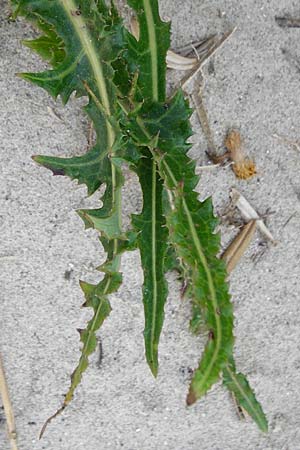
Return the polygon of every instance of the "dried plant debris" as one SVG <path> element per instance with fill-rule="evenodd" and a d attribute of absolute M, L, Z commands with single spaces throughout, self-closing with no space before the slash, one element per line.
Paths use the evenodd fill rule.
<path fill-rule="evenodd" d="M 300 73 L 300 63 L 298 55 L 288 49 L 284 48 L 281 48 L 282 55 L 284 56 L 286 60 L 290 65 L 293 69 L 296 69 L 297 73 Z"/>
<path fill-rule="evenodd" d="M 233 163 L 232 168 L 235 174 L 238 178 L 246 180 L 252 177 L 256 174 L 256 167 L 254 161 L 245 155 L 242 144 L 242 140 L 239 131 L 233 129 L 229 131 L 227 135 L 224 143 L 227 150 L 227 156 L 231 159 Z"/>
<path fill-rule="evenodd" d="M 261 218 L 256 211 L 250 204 L 242 194 L 236 189 L 232 187 L 230 195 L 233 205 L 239 209 L 243 217 L 247 221 L 255 220 L 258 228 L 265 237 L 274 244 L 277 244 L 277 242 Z"/>
<path fill-rule="evenodd" d="M 200 73 L 201 73 L 202 67 L 205 63 L 209 61 L 212 56 L 218 51 L 235 31 L 236 27 L 221 35 L 221 37 L 217 39 L 213 37 L 208 39 L 205 45 L 205 50 L 201 56 L 199 53 L 199 47 L 197 50 L 198 58 L 198 62 L 192 70 L 181 80 L 180 85 L 181 89 L 185 89 L 190 82 Z"/>
<path fill-rule="evenodd" d="M 227 273 L 230 274 L 236 266 L 245 252 L 249 245 L 254 235 L 256 228 L 256 220 L 252 220 L 246 224 L 239 233 L 230 244 L 222 255 L 222 259 L 226 262 Z"/>
<path fill-rule="evenodd" d="M 255 162 L 245 154 L 242 143 L 242 139 L 239 131 L 232 129 L 227 133 L 224 144 L 226 148 L 226 152 L 222 155 L 218 155 L 216 146 L 210 145 L 211 140 L 207 138 L 208 139 L 209 147 L 212 151 L 211 150 L 207 152 L 208 157 L 215 165 L 224 163 L 226 160 L 230 160 L 232 162 L 231 166 L 237 178 L 245 180 L 249 179 L 257 173 L 256 168 Z M 207 134 L 207 128 L 206 124 L 208 121 L 203 119 L 203 113 L 201 113 L 201 109 L 199 108 L 200 102 L 201 97 L 199 95 L 194 101 L 200 119 L 200 114 L 202 114 L 201 121 L 202 127 L 206 126 L 206 136 Z M 196 102 L 197 100 L 198 106 L 197 108 Z M 210 129 L 209 131 L 211 136 Z"/>
<path fill-rule="evenodd" d="M 183 56 L 171 50 L 170 49 L 167 53 L 167 60 L 166 58 L 168 68 L 171 69 L 182 71 L 191 70 L 198 64 L 198 59 L 196 58 L 191 58 Z"/>
<path fill-rule="evenodd" d="M 280 17 L 276 16 L 275 19 L 276 23 L 282 28 L 300 28 L 300 18 L 295 18 L 288 16 Z"/>
<path fill-rule="evenodd" d="M 198 41 L 194 41 L 189 44 L 174 49 L 175 52 L 182 55 L 183 56 L 189 56 L 193 54 L 197 53 L 199 59 L 207 53 L 210 49 L 212 45 L 215 45 L 218 40 L 218 38 L 216 34 L 214 35 L 209 37 Z"/>
<path fill-rule="evenodd" d="M 202 92 L 201 88 L 194 91 L 191 96 L 193 102 L 196 110 L 199 121 L 208 145 L 207 149 L 207 153 L 212 161 L 217 155 L 217 147 L 214 141 L 214 138 L 211 130 L 207 113 L 203 100 Z"/>
<path fill-rule="evenodd" d="M 223 375 L 224 385 L 234 394 L 237 401 L 253 418 L 262 431 L 267 431 L 266 419 L 244 375 L 237 373 L 234 361 L 233 306 L 230 298 L 226 267 L 219 257 L 220 237 L 215 231 L 217 224 L 211 199 L 200 201 L 195 190 L 199 180 L 195 173 L 195 162 L 189 158 L 191 130 L 190 117 L 192 112 L 181 89 L 168 98 L 166 91 L 166 61 L 170 43 L 170 24 L 160 20 L 158 0 L 127 0 L 139 20 L 139 40 L 126 29 L 114 6 L 104 1 L 12 0 L 15 15 L 22 15 L 47 34 L 31 42 L 31 46 L 54 67 L 41 73 L 22 73 L 21 77 L 44 89 L 54 97 L 60 96 L 63 103 L 67 103 L 74 91 L 78 97 L 89 97 L 85 110 L 93 123 L 96 136 L 93 147 L 80 157 L 62 158 L 43 155 L 35 156 L 34 160 L 57 175 L 65 175 L 87 186 L 88 196 L 106 187 L 101 209 L 82 209 L 77 212 L 87 228 L 98 230 L 100 240 L 107 255 L 106 262 L 96 269 L 104 274 L 97 284 L 79 282 L 85 298 L 83 306 L 94 311 L 84 330 L 80 329 L 81 354 L 62 405 L 45 423 L 41 431 L 41 437 L 47 425 L 69 405 L 88 367 L 90 357 L 97 349 L 97 332 L 111 313 L 110 296 L 118 291 L 122 283 L 121 256 L 126 251 L 139 250 L 144 277 L 143 292 L 145 357 L 154 377 L 158 374 L 158 348 L 164 320 L 164 309 L 168 294 L 166 274 L 169 269 L 167 254 L 170 247 L 183 267 L 184 278 L 191 285 L 192 321 L 197 322 L 203 318 L 206 328 L 206 343 L 190 383 L 187 404 L 191 405 L 204 396 Z M 143 206 L 141 213 L 132 215 L 130 225 L 125 228 L 122 218 L 123 205 L 126 200 L 122 162 L 138 177 L 142 192 Z M 201 69 L 201 64 L 221 46 L 218 42 L 198 61 L 192 75 L 188 74 L 189 82 Z"/>
<path fill-rule="evenodd" d="M 7 425 L 7 432 L 11 447 L 12 450 L 17 450 L 17 438 L 15 422 L 13 410 L 9 394 L 8 387 L 5 375 L 1 355 L 0 353 L 0 393 L 4 409 Z"/>

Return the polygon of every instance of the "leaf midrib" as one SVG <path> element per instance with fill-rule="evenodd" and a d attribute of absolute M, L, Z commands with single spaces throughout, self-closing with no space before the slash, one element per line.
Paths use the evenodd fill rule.
<path fill-rule="evenodd" d="M 151 65 L 152 87 L 152 98 L 154 101 L 158 101 L 159 94 L 158 93 L 158 60 L 157 41 L 153 13 L 150 0 L 143 0 L 144 9 L 147 23 L 147 27 L 149 36 L 149 46 L 151 57 Z"/>
<path fill-rule="evenodd" d="M 153 346 L 155 334 L 155 320 L 157 309 L 157 302 L 158 292 L 157 285 L 156 262 L 156 188 L 157 190 L 156 181 L 157 183 L 156 176 L 156 163 L 153 157 L 152 166 L 152 222 L 151 227 L 152 225 L 152 257 L 153 291 L 153 302 L 151 332 L 151 353 L 152 357 L 151 358 L 154 363 L 154 350 Z M 154 370 L 154 367 L 151 368 Z"/>

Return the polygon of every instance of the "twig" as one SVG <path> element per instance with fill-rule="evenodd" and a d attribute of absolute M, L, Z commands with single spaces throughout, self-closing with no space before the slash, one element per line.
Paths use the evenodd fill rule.
<path fill-rule="evenodd" d="M 208 153 L 211 158 L 216 157 L 218 152 L 211 130 L 207 113 L 203 100 L 202 91 L 202 86 L 200 85 L 199 89 L 195 89 L 191 96 L 193 102 L 195 106 L 199 121 L 208 144 Z M 220 40 L 216 41 L 214 36 L 213 43 L 203 56 L 199 58 L 198 64 L 194 70 L 186 77 L 181 81 L 182 88 L 188 84 L 195 76 L 201 69 L 203 64 L 217 51 L 234 32 L 237 29 L 235 28 L 224 34 L 224 35 Z"/>
<path fill-rule="evenodd" d="M 219 40 L 215 41 L 214 46 L 213 44 L 209 50 L 200 58 L 200 61 L 201 65 L 205 64 L 211 57 L 212 56 L 216 53 L 232 35 L 237 29 L 237 27 L 234 27 L 234 28 L 225 33 Z"/>
<path fill-rule="evenodd" d="M 275 19 L 276 23 L 282 28 L 300 28 L 300 18 L 287 17 L 277 17 L 276 15 Z"/>
<path fill-rule="evenodd" d="M 219 164 L 213 164 L 201 166 L 196 166 L 196 174 L 198 174 L 205 170 L 209 170 L 216 169 L 222 166 L 220 165 L 222 164 L 217 163 Z"/>
<path fill-rule="evenodd" d="M 214 141 L 213 135 L 210 127 L 207 113 L 206 109 L 204 105 L 202 94 L 202 88 L 194 91 L 191 97 L 193 101 L 202 129 L 208 144 L 208 151 L 209 157 L 217 156 L 217 147 Z"/>
<path fill-rule="evenodd" d="M 179 70 L 184 71 L 193 69 L 198 63 L 198 59 L 196 58 L 189 58 L 176 53 L 174 51 L 170 50 L 167 53 L 167 59 L 166 57 L 167 67 L 170 69 Z"/>
<path fill-rule="evenodd" d="M 98 341 L 99 350 L 99 354 L 97 364 L 98 368 L 100 368 L 102 363 L 103 357 L 103 347 L 101 338 L 99 338 Z"/>
<path fill-rule="evenodd" d="M 292 213 L 283 225 L 282 228 L 285 228 L 292 219 L 296 216 L 297 212 L 295 211 L 296 212 Z"/>
<path fill-rule="evenodd" d="M 228 275 L 229 275 L 236 266 L 248 247 L 250 243 L 255 232 L 256 226 L 256 220 L 252 220 L 246 224 L 224 252 L 221 258 L 225 261 Z"/>
<path fill-rule="evenodd" d="M 9 438 L 12 450 L 18 450 L 17 445 L 17 437 L 16 432 L 15 421 L 12 406 L 9 395 L 8 387 L 5 376 L 4 369 L 2 361 L 1 354 L 0 355 L 0 392 L 3 404 L 5 414 L 7 423 L 8 438 Z"/>
<path fill-rule="evenodd" d="M 217 36 L 216 34 L 212 36 L 210 36 L 210 37 L 200 41 L 194 41 L 187 45 L 174 49 L 175 52 L 180 54 L 184 56 L 188 56 L 194 52 L 196 51 L 198 56 L 201 56 L 205 54 L 209 49 L 212 45 L 214 43 L 217 41 Z"/>
<path fill-rule="evenodd" d="M 277 242 L 258 214 L 255 210 L 241 193 L 237 189 L 232 188 L 230 195 L 233 203 L 240 211 L 243 217 L 247 221 L 256 220 L 257 226 L 265 237 L 269 240 L 276 246 Z"/>
<path fill-rule="evenodd" d="M 203 56 L 200 57 L 198 63 L 192 71 L 183 78 L 180 83 L 181 88 L 184 89 L 195 77 L 202 69 L 202 67 L 215 53 L 218 49 L 222 47 L 226 40 L 235 32 L 237 28 L 236 27 L 231 30 L 223 35 L 220 39 L 212 44 L 209 49 L 205 52 Z"/>

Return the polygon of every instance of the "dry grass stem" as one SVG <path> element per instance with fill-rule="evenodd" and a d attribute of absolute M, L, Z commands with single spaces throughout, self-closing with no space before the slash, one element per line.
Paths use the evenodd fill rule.
<path fill-rule="evenodd" d="M 275 17 L 275 20 L 278 25 L 282 28 L 300 28 L 300 18 L 286 17 Z"/>
<path fill-rule="evenodd" d="M 202 70 L 202 66 L 215 54 L 218 49 L 220 49 L 230 36 L 235 32 L 236 28 L 235 28 L 224 34 L 221 38 L 216 41 L 215 39 L 211 38 L 210 44 L 207 50 L 203 55 L 204 56 L 199 56 L 198 62 L 194 69 L 181 80 L 180 85 L 181 89 L 185 89 L 190 82 L 195 78 L 198 73 Z"/>
<path fill-rule="evenodd" d="M 12 450 L 18 450 L 17 445 L 17 438 L 16 431 L 15 422 L 12 405 L 10 400 L 7 382 L 6 381 L 2 359 L 0 353 L 0 392 L 4 409 L 6 419 L 7 423 L 7 428 L 8 436 Z"/>
<path fill-rule="evenodd" d="M 194 68 L 195 68 L 198 63 L 198 59 L 196 58 L 189 58 L 176 53 L 172 50 L 168 50 L 167 55 L 166 61 L 167 63 L 167 68 L 182 71 L 190 70 Z"/>
<path fill-rule="evenodd" d="M 211 165 L 197 166 L 196 169 L 196 174 L 200 174 L 202 171 L 209 170 L 213 170 L 218 168 L 221 167 L 221 164 L 209 164 Z"/>
<path fill-rule="evenodd" d="M 201 88 L 194 91 L 191 97 L 195 107 L 198 117 L 201 126 L 204 134 L 207 141 L 208 147 L 207 154 L 208 152 L 210 159 L 217 154 L 217 147 L 214 141 L 213 135 L 211 130 L 207 113 L 203 100 Z"/>
<path fill-rule="evenodd" d="M 236 189 L 232 187 L 230 195 L 233 205 L 237 207 L 240 211 L 244 219 L 248 222 L 252 220 L 256 221 L 257 226 L 263 235 L 274 244 L 275 244 L 276 246 L 277 242 L 258 214 L 255 210 L 241 193 Z"/>
<path fill-rule="evenodd" d="M 207 53 L 213 43 L 216 43 L 218 39 L 216 34 L 214 35 L 209 37 L 203 40 L 198 41 L 194 41 L 191 43 L 178 48 L 174 49 L 175 52 L 182 55 L 183 56 L 188 56 L 192 54 L 192 53 L 196 53 L 199 59 Z"/>
<path fill-rule="evenodd" d="M 252 239 L 255 232 L 256 226 L 256 220 L 252 220 L 246 224 L 239 233 L 230 244 L 223 254 L 221 258 L 225 261 L 228 274 L 230 274 L 237 265 L 243 255 L 248 247 Z"/>

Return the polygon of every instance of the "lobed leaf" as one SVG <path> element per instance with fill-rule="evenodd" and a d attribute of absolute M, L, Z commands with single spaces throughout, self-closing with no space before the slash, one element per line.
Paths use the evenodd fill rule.
<path fill-rule="evenodd" d="M 125 29 L 113 5 L 107 7 L 105 0 L 12 0 L 13 15 L 23 15 L 42 32 L 42 36 L 24 43 L 51 64 L 52 68 L 41 73 L 20 74 L 21 77 L 45 89 L 54 97 L 60 96 L 65 104 L 72 94 L 89 97 L 85 110 L 93 123 L 97 136 L 96 144 L 81 157 L 65 158 L 34 156 L 35 161 L 51 170 L 56 175 L 66 175 L 87 186 L 89 196 L 105 183 L 106 188 L 100 209 L 78 211 L 86 226 L 95 228 L 100 234 L 100 239 L 107 254 L 107 261 L 97 269 L 105 274 L 97 285 L 80 282 L 86 301 L 84 306 L 93 308 L 93 315 L 85 330 L 80 330 L 81 354 L 62 407 L 53 417 L 62 411 L 70 402 L 88 364 L 88 359 L 96 347 L 96 332 L 110 313 L 109 295 L 118 289 L 123 279 L 119 270 L 122 251 L 139 248 L 144 274 L 143 297 L 145 316 L 144 336 L 147 361 L 155 377 L 158 369 L 158 345 L 164 318 L 164 306 L 167 295 L 165 272 L 174 266 L 188 283 L 193 305 L 191 328 L 195 333 L 203 323 L 208 331 L 208 340 L 198 367 L 194 374 L 186 403 L 191 404 L 206 393 L 223 372 L 224 385 L 232 392 L 239 403 L 251 416 L 263 431 L 267 430 L 266 418 L 244 375 L 236 372 L 233 357 L 233 317 L 224 264 L 217 256 L 220 245 L 219 236 L 215 233 L 216 221 L 210 199 L 200 202 L 194 190 L 199 180 L 195 173 L 195 164 L 187 155 L 190 145 L 187 141 L 191 134 L 189 120 L 191 112 L 180 90 L 173 98 L 166 100 L 166 54 L 170 44 L 170 25 L 161 21 L 159 15 L 158 0 L 127 0 L 136 13 L 141 28 L 138 40 Z M 137 174 L 143 191 L 143 211 L 132 218 L 134 230 L 123 234 L 121 220 L 121 192 L 123 181 L 121 166 L 125 160 Z"/>
<path fill-rule="evenodd" d="M 78 365 L 71 376 L 71 385 L 65 397 L 64 404 L 65 406 L 72 400 L 74 392 L 81 380 L 83 372 L 88 368 L 88 357 L 95 351 L 97 344 L 96 332 L 108 316 L 111 310 L 110 304 L 108 298 L 108 294 L 118 289 L 122 281 L 121 275 L 117 273 L 107 275 L 98 285 L 94 285 L 83 282 L 80 283 L 82 289 L 85 295 L 86 301 L 83 306 L 93 308 L 94 313 L 85 330 L 79 330 L 80 335 L 80 339 L 83 345 L 81 352 L 81 356 Z"/>
<path fill-rule="evenodd" d="M 52 64 L 53 68 L 37 74 L 32 73 L 20 74 L 23 78 L 43 88 L 55 97 L 59 95 L 65 104 L 73 92 L 78 96 L 87 96 L 89 100 L 85 110 L 93 122 L 97 137 L 96 145 L 83 156 L 70 158 L 62 158 L 42 156 L 34 156 L 35 161 L 50 169 L 57 175 L 66 175 L 86 185 L 90 195 L 105 182 L 106 188 L 101 209 L 78 212 L 88 226 L 93 226 L 100 232 L 101 240 L 107 252 L 107 262 L 98 269 L 105 273 L 103 280 L 96 285 L 92 285 L 82 282 L 81 286 L 86 298 L 85 306 L 93 308 L 93 316 L 85 330 L 80 330 L 80 338 L 82 343 L 81 356 L 77 367 L 71 376 L 71 385 L 66 395 L 62 409 L 70 402 L 88 364 L 88 358 L 96 346 L 96 332 L 110 312 L 108 295 L 118 289 L 122 279 L 119 271 L 121 251 L 130 247 L 121 231 L 121 191 L 123 180 L 120 168 L 112 163 L 116 148 L 121 145 L 122 139 L 117 121 L 113 117 L 118 117 L 118 107 L 116 103 L 116 89 L 113 82 L 114 75 L 113 62 L 117 59 L 122 48 L 121 23 L 114 9 L 108 8 L 103 1 L 63 0 L 54 0 L 50 2 L 45 0 L 13 0 L 15 12 L 24 16 L 35 24 L 44 34 L 39 38 L 26 44 L 35 50 Z"/>
<path fill-rule="evenodd" d="M 159 172 L 172 199 L 172 207 L 166 211 L 166 221 L 169 232 L 169 238 L 178 255 L 190 271 L 193 294 L 193 300 L 201 309 L 204 313 L 204 319 L 209 331 L 208 340 L 198 368 L 195 372 L 186 403 L 191 404 L 206 393 L 218 379 L 232 352 L 233 342 L 233 314 L 226 279 L 226 270 L 223 262 L 217 256 L 220 244 L 219 236 L 214 232 L 217 221 L 213 214 L 212 205 L 210 199 L 200 202 L 197 194 L 194 190 L 198 182 L 198 178 L 195 174 L 195 164 L 187 155 L 190 145 L 186 142 L 191 133 L 189 122 L 190 110 L 180 90 L 171 100 L 164 104 L 144 105 L 139 112 L 139 118 L 130 122 L 131 132 L 138 138 L 139 142 L 150 145 L 156 135 L 157 143 L 152 148 L 152 153 L 158 165 Z"/>

